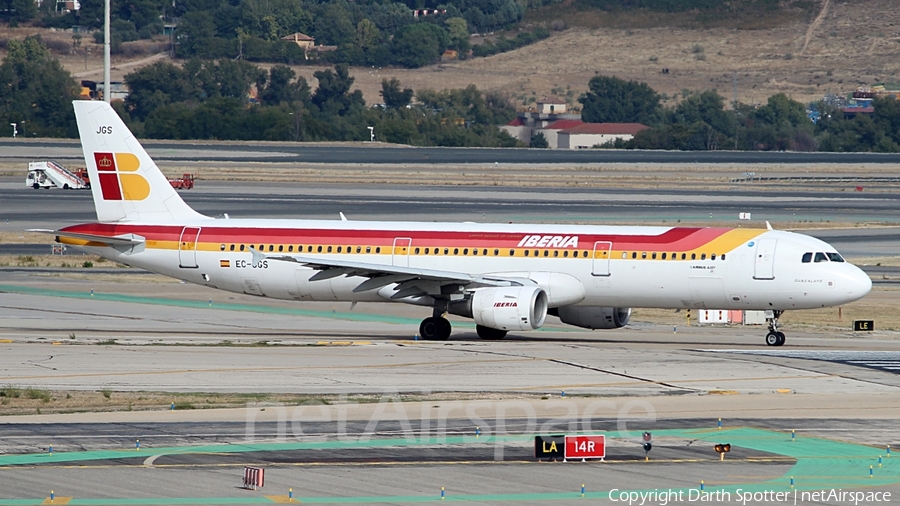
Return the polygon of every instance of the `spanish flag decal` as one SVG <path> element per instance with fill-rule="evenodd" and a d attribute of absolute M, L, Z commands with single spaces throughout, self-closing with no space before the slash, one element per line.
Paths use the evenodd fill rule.
<path fill-rule="evenodd" d="M 230 261 L 228 260 L 220 260 L 220 267 L 226 268 L 230 267 Z"/>

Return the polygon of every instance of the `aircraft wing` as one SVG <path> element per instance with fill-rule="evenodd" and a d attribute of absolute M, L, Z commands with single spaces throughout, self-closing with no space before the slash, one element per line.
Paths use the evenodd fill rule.
<path fill-rule="evenodd" d="M 107 236 L 91 234 L 77 233 L 67 232 L 58 230 L 40 229 L 29 229 L 28 232 L 33 232 L 54 235 L 58 237 L 66 237 L 94 242 L 104 243 L 113 246 L 133 246 L 145 243 L 146 239 L 143 237 L 132 233 L 113 236 Z"/>
<path fill-rule="evenodd" d="M 380 288 L 394 283 L 398 283 L 397 292 L 392 299 L 421 295 L 438 295 L 462 291 L 462 287 L 469 288 L 517 286 L 533 284 L 532 280 L 496 276 L 472 274 L 458 272 L 338 260 L 289 255 L 268 255 L 251 248 L 254 263 L 264 260 L 291 262 L 306 266 L 319 271 L 311 277 L 310 281 L 324 280 L 342 276 L 357 276 L 369 278 L 352 290 L 356 293 Z M 454 287 L 449 290 L 443 287 Z"/>

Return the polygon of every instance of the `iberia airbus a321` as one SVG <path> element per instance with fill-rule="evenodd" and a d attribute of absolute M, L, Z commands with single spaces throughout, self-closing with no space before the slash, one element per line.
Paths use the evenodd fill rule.
<path fill-rule="evenodd" d="M 98 221 L 51 231 L 58 241 L 118 262 L 213 288 L 271 298 L 304 301 L 399 302 L 432 308 L 432 315 L 422 321 L 418 334 L 425 340 L 445 340 L 452 332 L 446 313 L 474 319 L 481 339 L 501 339 L 509 332 L 540 329 L 549 313 L 564 323 L 589 329 L 614 329 L 628 324 L 632 307 L 770 310 L 766 344 L 779 347 L 786 340 L 776 323 L 782 311 L 836 306 L 858 300 L 871 290 L 871 281 L 864 272 L 844 260 L 829 243 L 804 235 L 768 229 L 694 228 L 357 221 L 281 219 L 216 219 L 201 215 L 186 205 L 112 108 L 102 101 L 76 101 L 74 105 Z"/>

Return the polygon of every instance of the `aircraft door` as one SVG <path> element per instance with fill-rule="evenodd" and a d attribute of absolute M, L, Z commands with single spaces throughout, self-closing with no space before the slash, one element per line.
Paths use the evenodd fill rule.
<path fill-rule="evenodd" d="M 197 227 L 184 227 L 181 234 L 178 251 L 179 253 L 179 267 L 184 268 L 198 268 L 196 260 L 196 249 L 201 228 Z"/>
<path fill-rule="evenodd" d="M 610 276 L 610 259 L 612 247 L 612 243 L 608 241 L 598 241 L 594 243 L 592 271 L 593 276 Z"/>
<path fill-rule="evenodd" d="M 392 251 L 392 266 L 409 267 L 409 252 L 411 244 L 411 238 L 395 238 Z"/>
<path fill-rule="evenodd" d="M 774 263 L 777 239 L 763 238 L 757 242 L 754 270 L 754 279 L 761 280 L 771 280 L 775 278 L 774 273 Z"/>

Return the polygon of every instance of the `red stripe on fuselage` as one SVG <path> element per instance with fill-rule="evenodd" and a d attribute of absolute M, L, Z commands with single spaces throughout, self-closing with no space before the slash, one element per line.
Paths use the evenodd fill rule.
<path fill-rule="evenodd" d="M 721 228 L 674 228 L 658 235 L 612 235 L 566 234 L 555 232 L 535 232 L 531 233 L 386 230 L 364 230 L 265 228 L 202 226 L 200 241 L 206 243 L 243 244 L 307 244 L 391 246 L 397 237 L 411 237 L 413 245 L 439 247 L 516 248 L 521 240 L 529 235 L 540 235 L 569 237 L 578 236 L 578 249 L 592 249 L 595 241 L 611 241 L 617 250 L 664 250 L 685 251 L 695 249 L 715 239 L 731 229 Z M 179 241 L 184 227 L 179 225 L 124 225 L 92 223 L 67 227 L 61 230 L 76 233 L 112 236 L 133 233 L 152 241 Z"/>

